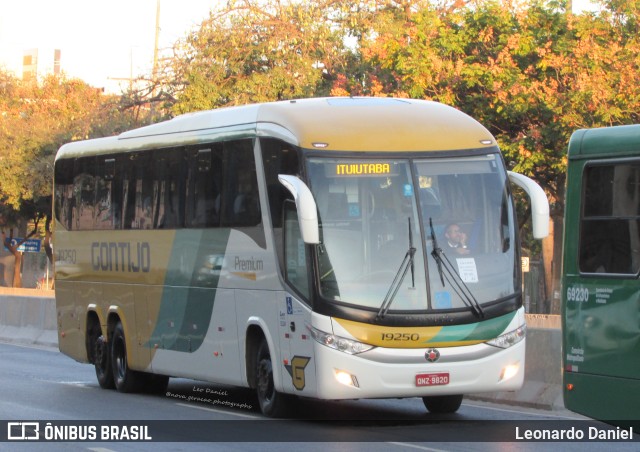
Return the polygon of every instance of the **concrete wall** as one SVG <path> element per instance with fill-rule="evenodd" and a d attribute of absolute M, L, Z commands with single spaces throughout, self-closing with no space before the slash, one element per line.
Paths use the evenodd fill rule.
<path fill-rule="evenodd" d="M 511 392 L 502 392 L 467 395 L 471 399 L 489 401 L 499 403 L 533 407 L 551 410 L 559 410 L 565 408 L 562 399 L 561 350 L 560 316 L 546 315 L 527 315 L 527 336 L 525 382 L 522 390 Z M 0 288 L 0 341 L 22 344 L 32 344 L 57 347 L 57 333 L 54 291 Z"/>
<path fill-rule="evenodd" d="M 20 344 L 32 344 L 57 347 L 57 328 L 54 292 L 50 290 L 0 288 L 0 340 Z"/>

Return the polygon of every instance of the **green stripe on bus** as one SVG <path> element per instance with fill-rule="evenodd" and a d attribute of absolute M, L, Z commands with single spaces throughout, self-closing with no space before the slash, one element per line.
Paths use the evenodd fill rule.
<path fill-rule="evenodd" d="M 160 349 L 188 352 L 194 352 L 202 345 L 210 324 L 216 291 L 219 281 L 221 264 L 226 250 L 230 232 L 230 228 L 218 228 L 201 230 L 178 230 L 176 234 L 167 271 L 160 309 L 153 333 L 147 346 L 153 347 L 157 344 Z"/>
<path fill-rule="evenodd" d="M 485 321 L 463 325 L 445 326 L 430 340 L 426 343 L 448 342 L 469 341 L 486 341 L 494 339 L 504 333 L 509 324 L 515 316 L 518 311 L 515 311 L 506 315 Z"/>

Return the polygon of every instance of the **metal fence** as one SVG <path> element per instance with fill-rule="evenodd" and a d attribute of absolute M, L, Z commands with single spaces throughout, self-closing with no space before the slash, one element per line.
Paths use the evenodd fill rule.
<path fill-rule="evenodd" d="M 545 277 L 543 263 L 542 261 L 530 261 L 528 267 L 528 271 L 523 271 L 523 293 L 525 309 L 527 313 L 534 314 L 550 314 L 551 304 L 546 295 Z"/>

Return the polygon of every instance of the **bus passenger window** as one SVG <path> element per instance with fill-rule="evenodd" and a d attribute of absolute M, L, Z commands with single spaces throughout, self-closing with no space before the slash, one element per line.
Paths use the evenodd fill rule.
<path fill-rule="evenodd" d="M 226 179 L 225 184 L 223 225 L 231 227 L 249 227 L 258 225 L 261 221 L 260 204 L 253 147 L 253 143 L 250 139 L 225 143 L 225 151 L 227 162 L 225 174 Z"/>
<path fill-rule="evenodd" d="M 73 225 L 72 229 L 79 230 L 90 230 L 94 228 L 95 197 L 96 193 L 95 162 L 95 158 L 81 158 L 76 160 L 76 166 L 74 182 L 74 193 L 76 198 L 75 207 L 73 214 Z"/>
<path fill-rule="evenodd" d="M 220 211 L 221 195 L 220 188 L 222 184 L 223 173 L 222 168 L 222 144 L 218 143 L 208 148 L 199 148 L 188 153 L 188 171 L 186 189 L 186 211 L 187 227 L 199 228 L 206 227 L 220 227 Z"/>
<path fill-rule="evenodd" d="M 640 194 L 638 188 L 640 184 L 640 162 L 622 162 L 617 164 L 595 165 L 586 168 L 583 177 L 584 193 L 582 215 L 580 227 L 579 268 L 584 273 L 637 274 L 640 269 Z"/>
<path fill-rule="evenodd" d="M 186 174 L 182 149 L 174 149 L 163 152 L 156 161 L 156 172 L 155 182 L 157 186 L 158 197 L 157 202 L 157 211 L 154 215 L 154 224 L 156 229 L 167 229 L 180 228 L 184 226 L 184 197 Z"/>
<path fill-rule="evenodd" d="M 154 195 L 153 172 L 149 168 L 149 158 L 148 154 L 139 153 L 134 161 L 135 166 L 133 179 L 130 182 L 129 190 L 134 190 L 134 216 L 131 223 L 131 229 L 151 229 L 153 226 L 153 205 Z"/>
<path fill-rule="evenodd" d="M 95 201 L 96 217 L 95 228 L 99 230 L 109 230 L 114 228 L 114 209 L 112 193 L 115 160 L 112 158 L 105 159 L 104 157 L 99 157 L 96 179 L 96 197 Z"/>
<path fill-rule="evenodd" d="M 74 204 L 73 187 L 74 189 L 73 177 L 74 159 L 68 159 L 66 160 L 60 160 L 55 163 L 55 209 L 55 215 L 57 220 L 68 230 L 72 230 L 72 213 L 74 208 Z"/>

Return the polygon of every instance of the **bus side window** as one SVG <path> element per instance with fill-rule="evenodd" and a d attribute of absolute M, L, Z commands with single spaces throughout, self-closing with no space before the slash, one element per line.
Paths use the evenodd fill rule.
<path fill-rule="evenodd" d="M 260 205 L 255 163 L 252 140 L 239 140 L 224 143 L 226 162 L 226 169 L 224 189 L 223 212 L 222 222 L 224 226 L 233 227 L 249 227 L 258 225 L 261 221 Z"/>
<path fill-rule="evenodd" d="M 188 152 L 186 195 L 186 227 L 220 227 L 220 206 L 221 198 L 220 188 L 222 184 L 222 143 L 215 143 L 204 148 L 200 147 L 192 149 Z"/>
<path fill-rule="evenodd" d="M 74 163 L 74 159 L 58 160 L 55 165 L 55 179 L 56 183 L 55 194 L 55 215 L 57 220 L 68 230 L 72 230 L 72 215 L 75 204 L 75 199 L 73 195 L 74 183 L 73 177 Z"/>
<path fill-rule="evenodd" d="M 75 205 L 72 214 L 72 229 L 77 230 L 90 230 L 94 228 L 94 220 L 96 187 L 95 166 L 95 157 L 76 158 L 75 165 L 74 189 Z"/>
<path fill-rule="evenodd" d="M 95 206 L 96 212 L 96 217 L 95 228 L 99 230 L 108 230 L 115 229 L 114 214 L 113 190 L 115 170 L 115 159 L 111 157 L 107 158 L 100 156 L 97 159 L 96 188 Z"/>
<path fill-rule="evenodd" d="M 306 300 L 310 299 L 308 273 L 308 261 L 305 242 L 302 239 L 295 205 L 293 201 L 286 201 L 284 205 L 284 231 L 285 269 L 285 279 L 304 296 Z"/>
<path fill-rule="evenodd" d="M 300 172 L 298 155 L 296 149 L 283 141 L 272 138 L 262 138 L 260 143 L 264 170 L 267 188 L 267 195 L 270 215 L 273 232 L 274 244 L 279 260 L 280 268 L 284 270 L 285 266 L 283 235 L 283 211 L 286 199 L 292 199 L 290 192 L 278 181 L 278 174 L 298 175 Z"/>
<path fill-rule="evenodd" d="M 153 217 L 153 185 L 154 173 L 153 168 L 149 168 L 149 155 L 144 152 L 139 152 L 131 155 L 124 169 L 125 173 L 122 187 L 123 203 L 122 209 L 123 213 L 123 229 L 151 229 Z"/>
<path fill-rule="evenodd" d="M 583 176 L 584 195 L 580 231 L 579 263 L 580 271 L 584 273 L 637 274 L 640 269 L 640 220 L 640 194 L 638 188 L 640 184 L 640 162 L 619 162 L 621 163 L 586 166 Z"/>
<path fill-rule="evenodd" d="M 182 150 L 178 149 L 171 149 L 163 152 L 156 161 L 156 177 L 155 181 L 157 194 L 156 204 L 156 208 L 154 212 L 154 224 L 156 229 L 165 229 L 180 228 L 184 226 L 184 203 L 185 180 L 186 180 Z"/>

